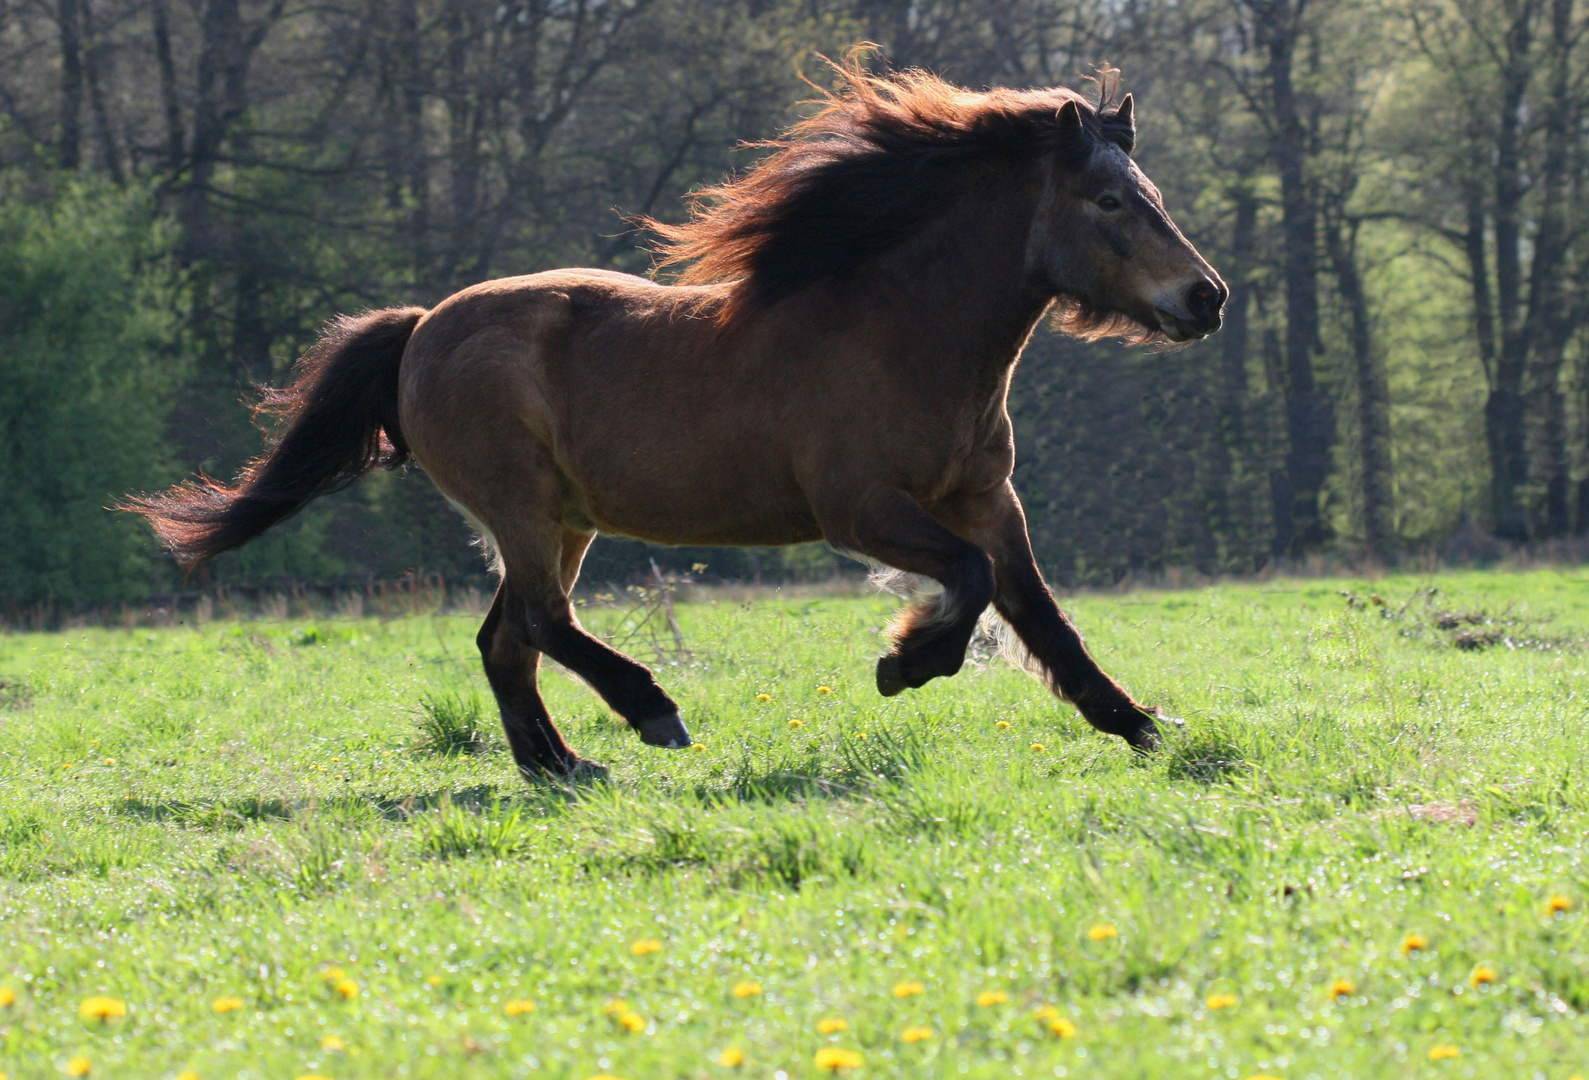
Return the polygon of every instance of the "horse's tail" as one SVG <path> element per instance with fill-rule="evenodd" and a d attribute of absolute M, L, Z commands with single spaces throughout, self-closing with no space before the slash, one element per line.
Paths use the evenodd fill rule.
<path fill-rule="evenodd" d="M 398 373 L 404 350 L 425 309 L 407 306 L 336 318 L 296 366 L 291 384 L 282 389 L 266 389 L 256 412 L 281 416 L 285 430 L 266 452 L 246 465 L 234 487 L 203 476 L 156 495 L 129 497 L 119 508 L 144 515 L 184 570 L 243 544 L 297 512 L 311 500 L 344 487 L 378 465 L 393 469 L 409 458 L 398 417 Z"/>

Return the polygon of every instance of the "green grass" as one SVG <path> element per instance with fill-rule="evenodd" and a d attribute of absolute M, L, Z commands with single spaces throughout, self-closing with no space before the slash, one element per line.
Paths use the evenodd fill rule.
<path fill-rule="evenodd" d="M 814 1077 L 825 1045 L 863 1053 L 862 1077 L 1541 1077 L 1589 1076 L 1589 571 L 1272 584 L 1075 598 L 1068 604 L 1105 666 L 1141 697 L 1187 719 L 1186 734 L 1149 762 L 1093 731 L 1028 678 L 991 660 L 887 702 L 872 690 L 872 662 L 892 600 L 784 599 L 681 607 L 691 660 L 659 670 L 705 749 L 669 753 L 642 746 L 580 683 L 553 669 L 543 677 L 548 702 L 578 750 L 613 767 L 610 782 L 570 789 L 518 781 L 499 733 L 470 737 L 471 700 L 490 701 L 464 617 L 0 635 L 0 984 L 16 995 L 0 1012 L 0 1070 L 14 1079 L 51 1076 L 79 1053 L 104 1077 L 490 1077 Z M 95 994 L 126 1002 L 124 1019 L 81 1020 L 78 1003 Z M 1062 1039 L 1033 1014 L 1046 1005 L 1076 1026 Z M 603 1007 L 616 998 L 645 1025 L 633 1033 Z M 732 1046 L 747 1058 L 737 1071 L 716 1062 Z M 845 1018 L 847 1031 L 819 1034 L 822 1017 Z"/>

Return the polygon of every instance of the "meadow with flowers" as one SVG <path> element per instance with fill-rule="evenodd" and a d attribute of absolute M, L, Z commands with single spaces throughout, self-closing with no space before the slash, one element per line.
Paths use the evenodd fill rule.
<path fill-rule="evenodd" d="M 423 1077 L 676 1078 L 959 1077 L 1264 1078 L 1589 1076 L 1589 571 L 1571 570 L 1228 585 L 1195 591 L 1081 595 L 1066 601 L 1104 665 L 1139 696 L 1187 719 L 1187 729 L 1151 761 L 1133 757 L 980 646 L 961 675 L 886 701 L 872 689 L 872 663 L 893 599 L 785 596 L 684 604 L 678 614 L 691 652 L 662 667 L 701 744 L 672 754 L 643 746 L 570 676 L 548 669 L 543 691 L 572 744 L 613 770 L 607 783 L 525 785 L 502 745 L 464 616 L 0 635 L 0 1074 L 182 1080 Z"/>

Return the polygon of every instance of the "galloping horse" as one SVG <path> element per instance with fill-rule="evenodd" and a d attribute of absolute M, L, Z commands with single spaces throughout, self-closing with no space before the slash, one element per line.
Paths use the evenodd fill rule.
<path fill-rule="evenodd" d="M 1095 727 L 1147 752 L 1159 743 L 1158 720 L 1098 667 L 1048 589 L 1033 558 L 1022 506 L 1011 483 L 1015 452 L 1006 396 L 1019 354 L 1044 313 L 1076 336 L 1185 341 L 1218 330 L 1227 288 L 1167 216 L 1158 192 L 1133 161 L 1133 101 L 1100 91 L 1095 106 L 1068 89 L 965 91 L 918 70 L 874 77 L 854 62 L 836 66 L 840 87 L 775 142 L 759 166 L 699 195 L 685 224 L 646 223 L 660 235 L 662 263 L 684 266 L 674 285 L 602 270 L 568 269 L 490 281 L 460 291 L 431 310 L 398 307 L 335 320 L 283 390 L 267 390 L 260 408 L 283 416 L 281 437 L 229 487 L 203 477 L 154 496 L 130 498 L 185 568 L 239 545 L 374 467 L 416 461 L 489 544 L 500 585 L 477 640 L 515 760 L 525 776 L 599 773 L 564 742 L 536 687 L 543 652 L 581 677 L 652 746 L 690 745 L 677 705 L 647 670 L 583 630 L 569 601 L 586 549 L 599 531 L 673 545 L 782 545 L 824 539 L 839 550 L 938 581 L 942 593 L 901 613 L 875 675 L 884 696 L 958 672 L 980 614 L 992 603 L 1051 685 Z"/>

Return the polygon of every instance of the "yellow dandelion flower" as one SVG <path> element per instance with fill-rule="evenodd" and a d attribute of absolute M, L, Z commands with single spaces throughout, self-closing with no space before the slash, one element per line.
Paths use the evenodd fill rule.
<path fill-rule="evenodd" d="M 771 695 L 766 693 L 758 693 L 755 699 L 759 702 L 770 702 L 772 699 Z"/>
<path fill-rule="evenodd" d="M 708 748 L 705 743 L 696 742 L 692 744 L 694 750 L 701 752 L 706 752 Z"/>
<path fill-rule="evenodd" d="M 610 1017 L 615 1017 L 630 1010 L 627 1002 L 622 999 L 613 998 L 608 1000 L 603 1007 L 604 1013 Z"/>
<path fill-rule="evenodd" d="M 1440 1044 L 1430 1048 L 1428 1055 L 1429 1060 L 1437 1061 L 1455 1058 L 1460 1056 L 1460 1050 L 1457 1046 L 1449 1044 Z"/>
<path fill-rule="evenodd" d="M 356 998 L 360 991 L 359 983 L 353 979 L 344 977 L 336 981 L 333 985 L 333 990 L 343 998 L 349 1000 Z"/>
<path fill-rule="evenodd" d="M 1337 999 L 1352 995 L 1356 990 L 1356 985 L 1352 980 L 1345 978 L 1337 978 L 1331 983 L 1329 991 L 1331 997 Z"/>
<path fill-rule="evenodd" d="M 1088 939 L 1095 942 L 1118 937 L 1118 931 L 1113 924 L 1095 924 L 1087 932 Z"/>
<path fill-rule="evenodd" d="M 987 990 L 980 993 L 976 1000 L 977 1005 L 984 1008 L 1006 1003 L 1008 999 L 1008 993 L 1002 990 Z"/>
<path fill-rule="evenodd" d="M 111 997 L 96 996 L 87 998 L 79 1004 L 79 1017 L 86 1020 L 105 1021 L 124 1017 L 126 1013 L 126 1004 L 122 1001 Z"/>
<path fill-rule="evenodd" d="M 1248 1078 L 1248 1080 L 1282 1080 L 1282 1078 L 1267 1074 L 1256 1074 Z"/>
<path fill-rule="evenodd" d="M 212 1005 L 213 1011 L 219 1014 L 243 1009 L 245 1004 L 242 998 L 235 996 L 224 996 L 216 998 Z"/>
<path fill-rule="evenodd" d="M 89 1075 L 92 1070 L 91 1062 L 86 1056 L 79 1054 L 69 1059 L 63 1069 L 67 1076 L 80 1077 Z"/>
<path fill-rule="evenodd" d="M 346 1043 L 342 1039 L 335 1035 L 328 1034 L 321 1039 L 321 1043 L 322 1049 L 331 1052 L 343 1052 L 346 1048 Z"/>
<path fill-rule="evenodd" d="M 1030 745 L 1030 749 L 1035 752 L 1042 752 L 1046 751 L 1046 745 L 1036 742 L 1035 742 Z"/>
<path fill-rule="evenodd" d="M 106 757 L 103 762 L 107 765 L 113 765 L 116 763 L 116 759 L 112 757 Z"/>
<path fill-rule="evenodd" d="M 634 956 L 639 957 L 662 951 L 662 942 L 652 939 L 640 939 L 632 943 L 631 951 Z"/>
<path fill-rule="evenodd" d="M 858 740 L 868 740 L 868 734 L 863 732 L 858 734 L 854 737 Z"/>
<path fill-rule="evenodd" d="M 1404 938 L 1400 946 L 1401 953 L 1405 956 L 1409 956 L 1414 952 L 1427 950 L 1429 945 L 1428 939 L 1420 933 L 1410 931 Z"/>
<path fill-rule="evenodd" d="M 11 987 L 5 986 L 0 986 L 0 1007 L 11 1007 L 16 1002 L 16 996 L 15 992 Z"/>
<path fill-rule="evenodd" d="M 791 718 L 788 722 L 788 726 L 792 728 L 800 728 L 804 726 L 804 722 L 798 718 Z"/>
<path fill-rule="evenodd" d="M 319 978 L 325 982 L 332 982 L 346 977 L 343 969 L 337 966 L 330 966 L 323 969 L 319 974 Z"/>
<path fill-rule="evenodd" d="M 514 1017 L 536 1011 L 536 1003 L 529 1000 L 514 1000 L 506 1003 L 504 1007 L 504 1014 L 510 1017 Z"/>
<path fill-rule="evenodd" d="M 743 1064 L 746 1059 L 745 1053 L 739 1047 L 729 1047 L 721 1051 L 717 1058 L 717 1063 L 725 1067 L 734 1068 Z"/>
<path fill-rule="evenodd" d="M 295 1080 L 328 1080 L 330 1079 L 319 1074 L 310 1074 L 304 1074 L 295 1078 Z"/>
<path fill-rule="evenodd" d="M 832 688 L 826 685 L 821 685 L 816 688 L 816 692 L 820 694 L 831 694 L 834 692 Z"/>
<path fill-rule="evenodd" d="M 931 1039 L 935 1035 L 931 1027 L 921 1026 L 913 1026 L 905 1029 L 901 1034 L 902 1041 L 909 1043 L 914 1043 Z"/>
<path fill-rule="evenodd" d="M 906 981 L 895 984 L 892 990 L 893 996 L 901 999 L 922 994 L 926 988 L 922 983 L 915 981 Z"/>
<path fill-rule="evenodd" d="M 1207 998 L 1205 1003 L 1208 1009 L 1214 1011 L 1235 1007 L 1238 1000 L 1236 995 L 1228 992 L 1214 993 Z"/>
<path fill-rule="evenodd" d="M 1046 1026 L 1050 1033 L 1057 1037 L 1068 1039 L 1076 1036 L 1078 1029 L 1073 1022 L 1063 1016 L 1053 1016 L 1046 1020 Z"/>
<path fill-rule="evenodd" d="M 847 1020 L 837 1017 L 830 1017 L 821 1019 L 817 1026 L 819 1033 L 826 1035 L 844 1031 L 849 1027 Z"/>
<path fill-rule="evenodd" d="M 860 1068 L 864 1063 L 863 1055 L 857 1051 L 831 1047 L 826 1047 L 817 1051 L 814 1058 L 814 1064 L 818 1067 L 836 1073 L 844 1069 Z"/>
<path fill-rule="evenodd" d="M 634 1033 L 643 1032 L 647 1025 L 644 1018 L 636 1012 L 630 1011 L 624 1011 L 617 1016 L 617 1022 L 626 1032 Z"/>
<path fill-rule="evenodd" d="M 604 1073 L 591 1076 L 588 1080 L 623 1080 L 623 1078 Z"/>
<path fill-rule="evenodd" d="M 425 980 L 426 984 L 433 987 L 440 986 L 444 981 L 442 976 L 434 974 L 429 976 Z"/>
<path fill-rule="evenodd" d="M 763 986 L 758 982 L 750 981 L 736 983 L 732 991 L 734 997 L 741 999 L 761 995 Z"/>
<path fill-rule="evenodd" d="M 1547 911 L 1552 914 L 1562 913 L 1568 911 L 1572 908 L 1572 901 L 1564 895 L 1557 894 L 1551 896 L 1547 903 Z"/>
<path fill-rule="evenodd" d="M 1012 726 L 1010 722 L 1005 720 L 998 720 L 996 723 L 996 727 L 1002 729 L 1007 729 Z"/>
<path fill-rule="evenodd" d="M 1495 970 L 1485 965 L 1478 965 L 1473 969 L 1469 979 L 1470 985 L 1475 989 L 1493 982 L 1498 978 Z"/>
<path fill-rule="evenodd" d="M 199 1074 L 192 1070 L 184 1070 L 175 1076 L 175 1080 L 200 1080 Z"/>

